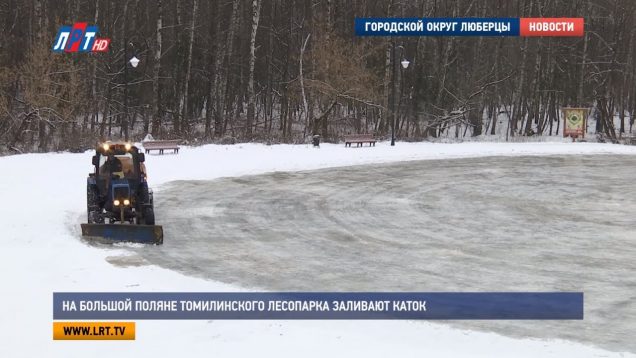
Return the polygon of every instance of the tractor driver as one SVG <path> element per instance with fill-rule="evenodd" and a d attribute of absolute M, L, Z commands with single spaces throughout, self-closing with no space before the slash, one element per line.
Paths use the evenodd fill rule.
<path fill-rule="evenodd" d="M 113 155 L 111 155 L 113 154 L 109 155 L 107 160 L 104 165 L 107 171 L 111 176 L 116 175 L 120 178 L 123 178 L 124 176 L 122 165 L 121 161 Z"/>

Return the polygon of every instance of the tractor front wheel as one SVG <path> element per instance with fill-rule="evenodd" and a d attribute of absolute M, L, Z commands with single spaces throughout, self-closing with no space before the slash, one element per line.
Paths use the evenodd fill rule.
<path fill-rule="evenodd" d="M 152 207 L 149 207 L 144 209 L 143 221 L 144 221 L 146 225 L 155 225 L 155 218 L 154 211 Z"/>
<path fill-rule="evenodd" d="M 87 188 L 87 219 L 89 224 L 96 223 L 103 223 L 103 219 L 99 212 L 99 199 L 98 195 L 96 191 L 93 187 L 89 186 Z"/>

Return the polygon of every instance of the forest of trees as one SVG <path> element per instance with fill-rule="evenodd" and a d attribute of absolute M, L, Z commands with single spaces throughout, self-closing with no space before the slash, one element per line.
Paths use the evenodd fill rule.
<path fill-rule="evenodd" d="M 503 125 L 508 136 L 556 134 L 561 106 L 594 107 L 596 131 L 614 140 L 632 130 L 636 101 L 636 1 L 628 0 L 292 0 L 0 0 L 0 154 L 87 148 L 104 139 L 140 140 L 149 132 L 156 138 L 180 138 L 191 143 L 249 141 L 274 142 L 303 142 L 314 133 L 333 141 L 348 133 L 373 133 L 380 137 L 390 134 L 392 113 L 396 115 L 396 133 L 402 141 L 444 136 L 461 137 L 495 133 Z M 585 17 L 585 36 L 573 38 L 473 37 L 355 37 L 354 28 L 355 17 Z M 111 38 L 110 51 L 103 53 L 52 53 L 52 46 L 59 27 L 81 21 L 99 26 L 99 37 Z M 394 61 L 409 59 L 410 66 L 392 73 Z M 133 55 L 141 60 L 135 68 L 128 61 Z"/>

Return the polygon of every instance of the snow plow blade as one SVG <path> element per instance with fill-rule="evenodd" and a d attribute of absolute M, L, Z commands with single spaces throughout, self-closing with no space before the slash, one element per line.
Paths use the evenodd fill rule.
<path fill-rule="evenodd" d="M 126 242 L 152 244 L 163 244 L 163 231 L 162 226 L 156 225 L 110 224 L 81 224 L 82 232 L 82 236 L 87 239 L 105 242 Z"/>

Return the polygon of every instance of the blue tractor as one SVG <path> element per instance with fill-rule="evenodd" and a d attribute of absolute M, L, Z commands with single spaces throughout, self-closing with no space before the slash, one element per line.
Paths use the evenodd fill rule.
<path fill-rule="evenodd" d="M 163 230 L 161 226 L 155 225 L 153 194 L 147 183 L 147 176 L 144 163 L 145 155 L 136 147 L 129 143 L 114 143 L 108 142 L 96 147 L 96 153 L 92 158 L 94 170 L 87 178 L 87 223 L 81 225 L 84 238 L 115 242 L 134 242 L 158 244 L 163 244 Z"/>

